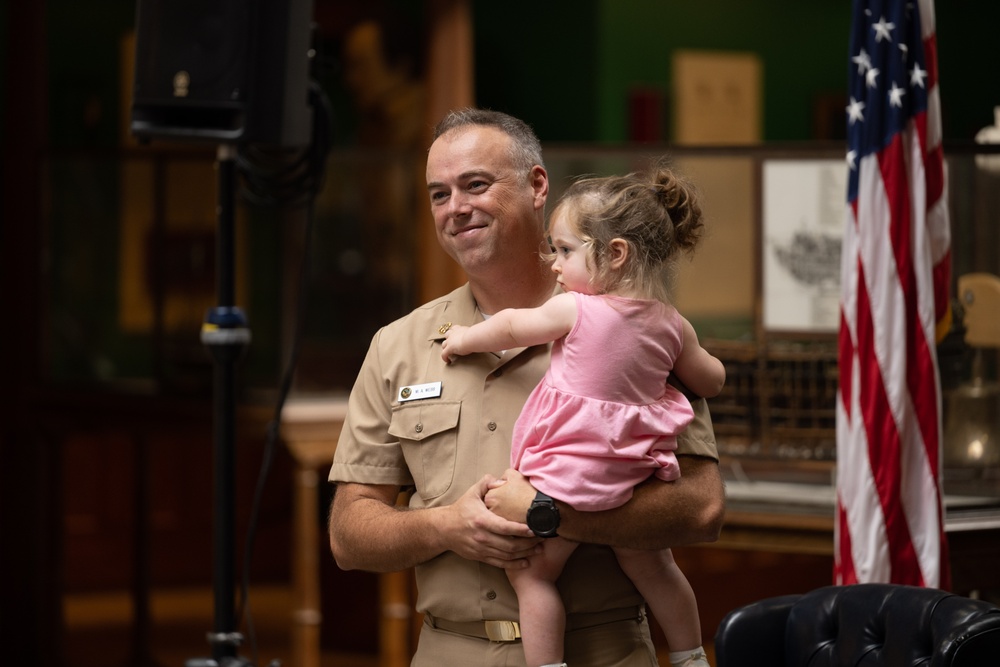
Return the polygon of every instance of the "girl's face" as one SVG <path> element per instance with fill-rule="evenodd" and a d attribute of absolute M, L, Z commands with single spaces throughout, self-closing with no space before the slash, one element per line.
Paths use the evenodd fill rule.
<path fill-rule="evenodd" d="M 559 206 L 553 213 L 550 228 L 550 241 L 555 259 L 550 269 L 557 275 L 557 281 L 564 290 L 594 295 L 595 286 L 591 284 L 591 276 L 589 264 L 589 248 L 577 235 L 575 227 L 571 222 L 572 210 L 566 206 Z"/>

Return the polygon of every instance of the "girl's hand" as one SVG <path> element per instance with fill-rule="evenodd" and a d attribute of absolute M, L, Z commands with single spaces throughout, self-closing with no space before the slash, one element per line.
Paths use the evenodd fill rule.
<path fill-rule="evenodd" d="M 536 490 L 531 485 L 527 478 L 514 469 L 508 469 L 500 479 L 489 483 L 484 499 L 487 508 L 493 512 L 509 520 L 523 523 L 526 521 L 527 511 L 536 494 Z"/>
<path fill-rule="evenodd" d="M 469 327 L 461 325 L 452 325 L 445 333 L 445 338 L 442 344 L 442 358 L 446 363 L 450 363 L 456 356 L 463 356 L 469 352 L 462 347 L 462 343 L 465 333 Z"/>
<path fill-rule="evenodd" d="M 441 524 L 442 536 L 446 541 L 448 549 L 465 558 L 480 561 L 493 566 L 508 569 L 523 569 L 528 567 L 528 558 L 540 552 L 542 539 L 535 536 L 522 520 L 509 521 L 487 509 L 483 500 L 493 479 L 487 474 L 444 512 L 449 518 Z"/>

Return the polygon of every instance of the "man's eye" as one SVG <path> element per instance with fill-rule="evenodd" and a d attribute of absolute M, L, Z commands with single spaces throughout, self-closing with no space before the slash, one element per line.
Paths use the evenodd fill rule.
<path fill-rule="evenodd" d="M 484 181 L 476 180 L 478 181 L 471 181 L 468 186 L 469 190 L 481 190 L 485 189 L 488 185 L 488 183 Z"/>

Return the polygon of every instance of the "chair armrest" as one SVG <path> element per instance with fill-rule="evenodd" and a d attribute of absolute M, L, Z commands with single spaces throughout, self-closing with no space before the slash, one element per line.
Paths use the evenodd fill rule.
<path fill-rule="evenodd" d="M 715 636 L 716 667 L 773 667 L 785 664 L 785 637 L 787 620 L 792 607 L 802 595 L 788 595 L 765 599 L 732 611 L 721 621 Z"/>

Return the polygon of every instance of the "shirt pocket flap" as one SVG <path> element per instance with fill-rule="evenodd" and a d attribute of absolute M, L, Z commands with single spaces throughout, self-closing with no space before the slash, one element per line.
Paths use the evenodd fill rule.
<path fill-rule="evenodd" d="M 388 433 L 394 437 L 407 440 L 420 441 L 458 427 L 461 401 L 450 402 L 418 403 L 401 405 L 394 407 Z"/>

